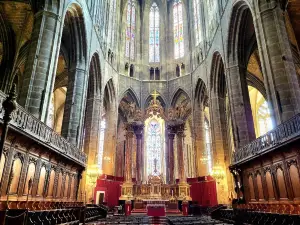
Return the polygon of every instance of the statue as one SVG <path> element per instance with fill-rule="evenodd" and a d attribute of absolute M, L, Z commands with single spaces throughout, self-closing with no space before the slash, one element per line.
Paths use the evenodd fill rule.
<path fill-rule="evenodd" d="M 143 115 L 141 109 L 136 109 L 135 114 L 134 120 L 137 121 L 142 121 L 143 119 Z"/>
<path fill-rule="evenodd" d="M 135 113 L 136 107 L 135 103 L 134 102 L 130 102 L 128 105 L 128 113 L 127 111 L 128 115 L 127 114 L 128 118 L 133 118 Z"/>
<path fill-rule="evenodd" d="M 174 109 L 170 108 L 169 110 L 168 108 L 168 119 L 171 120 L 175 120 L 176 119 L 174 114 L 174 112 L 175 114 Z"/>

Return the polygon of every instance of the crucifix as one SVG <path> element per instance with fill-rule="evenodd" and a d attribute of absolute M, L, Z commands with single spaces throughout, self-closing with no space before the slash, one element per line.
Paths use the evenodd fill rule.
<path fill-rule="evenodd" d="M 157 174 L 157 161 L 158 161 L 155 157 L 154 162 L 154 173 Z"/>
<path fill-rule="evenodd" d="M 154 104 L 156 104 L 157 97 L 159 96 L 158 91 L 157 93 L 156 88 L 153 93 L 154 94 L 151 94 L 152 98 L 153 96 Z"/>

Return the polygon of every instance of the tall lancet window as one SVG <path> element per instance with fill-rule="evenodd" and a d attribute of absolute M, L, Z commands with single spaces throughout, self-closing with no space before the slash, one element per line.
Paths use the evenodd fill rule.
<path fill-rule="evenodd" d="M 55 114 L 54 99 L 54 95 L 52 92 L 51 96 L 51 100 L 49 105 L 48 114 L 49 112 L 48 116 L 47 123 L 46 121 L 47 126 L 51 127 L 49 128 L 54 128 L 55 118 Z"/>
<path fill-rule="evenodd" d="M 115 42 L 116 26 L 116 21 L 117 17 L 116 12 L 116 0 L 111 0 L 110 3 L 110 22 L 109 20 L 110 26 L 110 37 L 108 39 L 108 45 L 113 48 L 115 46 Z"/>
<path fill-rule="evenodd" d="M 100 123 L 100 134 L 99 141 L 98 158 L 98 166 L 102 171 L 103 162 L 103 158 L 104 144 L 104 140 L 106 125 L 106 120 L 104 119 L 102 119 Z"/>
<path fill-rule="evenodd" d="M 184 45 L 183 26 L 183 5 L 181 1 L 182 0 L 175 0 L 173 6 L 173 16 L 174 42 L 174 54 L 175 60 L 184 56 Z"/>
<path fill-rule="evenodd" d="M 162 141 L 161 137 L 162 135 L 160 123 L 157 120 L 153 119 L 149 122 L 148 128 L 147 141 L 147 175 L 158 175 L 162 173 L 161 163 L 162 159 L 162 154 L 161 150 L 162 146 L 161 140 Z"/>
<path fill-rule="evenodd" d="M 205 137 L 206 151 L 208 166 L 209 174 L 211 174 L 212 170 L 212 163 L 211 146 L 211 133 L 209 123 L 207 119 L 205 119 L 204 123 L 205 133 Z"/>
<path fill-rule="evenodd" d="M 160 35 L 159 28 L 159 11 L 158 7 L 156 3 L 153 3 L 153 4 L 150 10 L 149 23 L 149 62 L 159 62 L 160 60 L 160 53 L 159 55 L 160 48 L 159 39 Z"/>
<path fill-rule="evenodd" d="M 128 1 L 127 12 L 127 19 L 126 38 L 126 46 L 125 53 L 126 57 L 133 59 L 134 59 L 135 47 L 135 28 L 136 24 L 135 9 L 135 5 L 133 1 L 134 0 L 130 0 Z"/>
<path fill-rule="evenodd" d="M 201 23 L 201 17 L 200 4 L 200 0 L 193 0 L 194 17 L 194 24 L 195 40 L 195 45 L 198 46 L 202 40 L 202 36 Z"/>

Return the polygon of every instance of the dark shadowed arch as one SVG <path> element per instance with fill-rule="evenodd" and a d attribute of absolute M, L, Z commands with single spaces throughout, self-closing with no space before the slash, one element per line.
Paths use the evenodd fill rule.
<path fill-rule="evenodd" d="M 89 73 L 88 92 L 88 99 L 94 96 L 99 96 L 100 98 L 102 84 L 101 83 L 101 70 L 99 57 L 98 53 L 94 53 L 91 60 L 90 64 Z"/>
<path fill-rule="evenodd" d="M 184 101 L 191 101 L 191 99 L 187 93 L 187 91 L 186 93 L 183 89 L 179 88 L 174 94 L 171 99 L 172 99 L 171 104 L 172 107 L 175 107 L 177 103 Z"/>
<path fill-rule="evenodd" d="M 219 52 L 215 52 L 213 56 L 212 63 L 211 73 L 210 80 L 210 87 L 211 91 L 215 92 L 219 97 L 225 97 L 226 87 L 226 80 L 224 67 L 224 63 L 221 55 Z"/>
<path fill-rule="evenodd" d="M 139 109 L 140 107 L 140 103 L 136 94 L 132 88 L 130 88 L 126 90 L 123 94 L 121 100 L 120 98 L 120 103 L 123 100 L 127 102 L 127 103 L 130 102 L 134 102 Z"/>
<path fill-rule="evenodd" d="M 250 9 L 248 5 L 245 1 L 238 1 L 233 7 L 231 14 L 228 35 L 228 43 L 227 54 L 229 61 L 229 63 L 233 62 L 237 62 L 245 66 L 246 66 L 247 54 L 247 46 L 252 43 L 253 37 L 255 34 L 254 25 L 249 31 L 249 22 L 253 24 L 252 14 Z"/>
<path fill-rule="evenodd" d="M 103 105 L 105 109 L 105 110 L 109 110 L 109 109 L 116 100 L 116 94 L 114 86 L 113 81 L 111 78 L 106 84 L 104 89 L 103 100 Z"/>
<path fill-rule="evenodd" d="M 85 61 L 87 56 L 87 44 L 86 42 L 87 38 L 84 20 L 82 8 L 78 5 L 74 3 L 69 6 L 69 7 L 66 13 L 64 21 L 64 26 L 63 30 L 62 43 L 68 50 L 69 58 L 70 62 L 76 63 Z"/>
<path fill-rule="evenodd" d="M 15 42 L 15 35 L 12 29 L 5 21 L 5 20 L 0 12 L 0 41 L 2 44 L 2 58 L 0 66 L 0 89 L 4 91 L 5 92 L 9 90 L 10 89 L 10 85 L 9 84 L 10 80 L 13 80 L 12 76 L 13 62 L 15 54 L 16 49 Z"/>
<path fill-rule="evenodd" d="M 204 106 L 208 104 L 208 94 L 206 86 L 203 80 L 199 78 L 197 82 L 197 83 L 195 91 L 195 103 L 198 104 L 203 104 Z"/>

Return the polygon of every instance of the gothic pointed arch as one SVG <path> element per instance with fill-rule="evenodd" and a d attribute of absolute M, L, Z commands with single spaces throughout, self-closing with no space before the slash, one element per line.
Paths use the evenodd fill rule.
<path fill-rule="evenodd" d="M 9 90 L 9 81 L 13 78 L 11 78 L 13 66 L 13 62 L 15 54 L 15 35 L 12 28 L 7 23 L 0 11 L 0 79 L 0 89 L 4 91 L 5 92 Z"/>
<path fill-rule="evenodd" d="M 214 92 L 220 96 L 223 96 L 224 98 L 225 92 L 224 87 L 226 87 L 225 69 L 224 66 L 223 59 L 220 53 L 219 52 L 215 52 L 213 56 L 212 63 L 211 71 L 210 76 L 210 89 L 213 93 Z"/>
<path fill-rule="evenodd" d="M 245 30 L 247 26 L 241 26 L 241 21 L 246 21 L 250 18 L 252 18 L 252 13 L 250 8 L 246 1 L 242 0 L 236 2 L 233 8 L 231 13 L 229 26 L 230 28 L 228 32 L 227 47 L 227 56 L 229 60 L 229 63 L 233 62 L 237 62 L 241 63 L 245 65 L 246 63 L 245 52 L 245 48 L 242 47 L 241 44 L 242 39 L 247 36 L 247 31 Z M 253 30 L 249 32 L 253 32 L 255 30 Z M 252 35 L 250 35 L 251 39 Z"/>
<path fill-rule="evenodd" d="M 197 82 L 196 88 L 195 91 L 195 104 L 202 104 L 206 105 L 208 100 L 208 94 L 206 86 L 204 82 L 200 77 Z"/>
<path fill-rule="evenodd" d="M 101 120 L 100 126 L 102 133 L 100 139 L 98 158 L 98 163 L 101 164 L 103 174 L 111 175 L 115 175 L 116 171 L 116 144 L 117 146 L 116 139 L 117 132 L 118 114 L 118 109 L 116 99 L 116 92 L 112 78 L 106 83 L 104 88 L 103 99 L 103 104 L 102 111 L 100 116 Z"/>
<path fill-rule="evenodd" d="M 113 105 L 116 101 L 116 93 L 113 81 L 112 79 L 109 79 L 106 84 L 104 88 L 103 99 L 103 105 L 105 109 L 110 109 L 108 108 L 113 107 Z"/>
<path fill-rule="evenodd" d="M 205 84 L 203 80 L 199 78 L 196 85 L 194 97 L 193 118 L 193 125 L 194 137 L 193 142 L 196 159 L 196 176 L 207 176 L 211 171 L 211 160 L 210 135 L 206 135 L 206 129 L 209 133 L 211 131 L 207 129 L 210 127 L 209 110 L 206 110 L 208 106 L 208 98 L 209 98 L 207 89 Z"/>
<path fill-rule="evenodd" d="M 186 91 L 185 92 L 182 88 L 178 88 L 174 93 L 171 98 L 171 106 L 174 107 L 179 103 L 183 102 L 183 101 L 187 102 L 188 100 L 190 103 L 191 99 L 189 95 L 188 95 Z"/>
<path fill-rule="evenodd" d="M 167 106 L 167 102 L 163 96 L 162 97 L 160 93 L 158 90 L 159 97 L 158 95 L 157 99 L 160 103 L 163 108 L 165 108 Z M 150 95 L 145 99 L 144 103 L 144 107 L 145 109 L 149 107 L 150 103 L 153 98 L 153 97 L 154 96 Z"/>
<path fill-rule="evenodd" d="M 72 3 L 68 8 L 64 18 L 64 24 L 62 42 L 69 50 L 69 60 L 74 63 L 80 62 L 84 62 L 86 61 L 87 53 L 87 38 L 83 12 L 82 8 L 77 4 L 76 3 Z"/>
<path fill-rule="evenodd" d="M 212 59 L 210 78 L 210 93 L 209 116 L 205 122 L 205 127 L 210 129 L 211 139 L 212 165 L 213 170 L 217 168 L 221 168 L 225 171 L 225 175 L 226 179 L 223 181 L 222 185 L 224 185 L 224 192 L 228 193 L 233 190 L 230 172 L 227 169 L 231 162 L 231 156 L 234 149 L 233 142 L 232 130 L 231 109 L 227 82 L 225 72 L 225 67 L 222 55 L 218 52 L 215 52 Z M 221 203 L 227 200 L 223 196 L 219 196 L 218 199 Z"/>
<path fill-rule="evenodd" d="M 248 132 L 248 139 L 253 139 L 253 134 L 257 137 L 264 134 L 259 131 L 265 131 L 270 129 L 271 125 L 266 125 L 266 129 L 259 128 L 257 117 L 257 112 L 256 108 L 259 108 L 261 104 L 264 104 L 267 108 L 268 113 L 264 115 L 271 115 L 272 103 L 267 97 L 267 92 L 264 83 L 268 85 L 268 79 L 264 79 L 261 64 L 256 36 L 256 30 L 251 9 L 246 2 L 237 2 L 233 8 L 233 13 L 231 24 L 233 27 L 232 33 L 230 33 L 228 45 L 229 50 L 228 55 L 230 65 L 234 64 L 238 65 L 235 72 L 238 77 L 233 83 L 240 91 L 241 100 L 244 104 L 245 118 L 249 122 L 246 124 Z M 234 122 L 240 125 L 234 125 L 236 131 L 243 129 L 238 120 L 238 115 L 234 115 Z M 261 100 L 256 100 L 261 98 L 257 98 L 258 95 L 265 98 Z M 236 109 L 232 109 L 233 114 L 236 114 Z M 236 134 L 236 138 L 241 137 L 241 134 Z M 232 78 L 231 74 L 228 78 Z M 259 93 L 255 92 L 259 89 Z M 238 107 L 240 106 L 234 105 Z"/>
<path fill-rule="evenodd" d="M 120 103 L 123 100 L 127 102 L 127 103 L 132 102 L 134 102 L 137 107 L 140 108 L 140 102 L 138 97 L 137 96 L 136 92 L 131 88 L 127 89 L 121 96 L 123 97 L 120 99 Z"/>
<path fill-rule="evenodd" d="M 83 9 L 78 3 L 71 3 L 67 8 L 64 17 L 64 24 L 62 32 L 61 42 L 60 53 L 58 60 L 58 69 L 60 68 L 63 73 L 56 73 L 55 81 L 56 85 L 58 80 L 61 80 L 61 90 L 64 90 L 65 94 L 62 98 L 56 98 L 57 99 L 61 99 L 61 104 L 65 104 L 61 129 L 61 134 L 76 146 L 82 146 L 82 142 L 84 130 L 84 120 L 80 118 L 84 118 L 85 106 L 84 90 L 83 85 L 88 82 L 89 67 L 87 57 L 87 43 L 86 26 L 83 13 Z M 50 104 L 55 99 L 53 92 L 49 100 L 51 109 L 55 103 Z M 64 95 L 61 91 L 60 96 Z M 62 64 L 59 64 L 61 58 Z M 62 86 L 63 83 L 66 86 Z"/>
<path fill-rule="evenodd" d="M 249 50 L 248 49 L 249 44 L 253 42 L 253 35 L 255 35 L 255 29 L 251 9 L 246 1 L 238 1 L 233 6 L 230 18 L 227 43 L 227 58 L 228 67 L 226 79 L 228 85 L 228 102 L 230 102 L 231 116 L 232 116 L 234 139 L 236 148 L 240 148 L 255 139 L 255 132 L 252 114 L 251 113 L 251 106 L 249 96 L 247 81 L 247 58 Z"/>
<path fill-rule="evenodd" d="M 89 73 L 88 92 L 88 99 L 93 96 L 98 96 L 99 98 L 101 94 L 102 82 L 101 67 L 100 63 L 99 54 L 98 53 L 94 53 L 91 60 L 90 64 Z"/>

